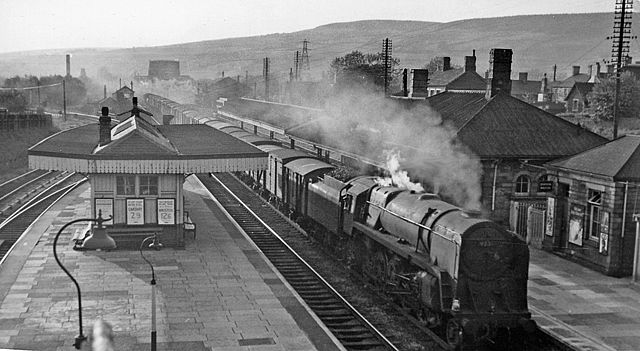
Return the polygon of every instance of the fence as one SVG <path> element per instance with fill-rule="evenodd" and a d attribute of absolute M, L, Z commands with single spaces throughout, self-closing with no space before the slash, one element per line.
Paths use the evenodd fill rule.
<path fill-rule="evenodd" d="M 528 199 L 530 200 L 511 201 L 510 216 L 510 229 L 525 238 L 530 245 L 537 247 L 541 247 L 544 233 L 544 219 L 546 208 L 546 199 Z"/>
<path fill-rule="evenodd" d="M 34 128 L 46 128 L 52 125 L 51 115 L 40 113 L 33 113 L 29 112 L 19 113 L 9 113 L 5 111 L 0 111 L 0 130 L 10 130 Z"/>

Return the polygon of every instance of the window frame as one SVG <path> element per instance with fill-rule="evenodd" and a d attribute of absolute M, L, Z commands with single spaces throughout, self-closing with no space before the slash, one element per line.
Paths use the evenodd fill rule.
<path fill-rule="evenodd" d="M 156 175 L 138 175 L 138 187 L 140 196 L 159 196 L 159 177 Z M 155 193 L 148 190 L 155 188 Z M 155 180 L 155 184 L 151 184 L 154 182 L 149 182 L 149 180 Z"/>
<path fill-rule="evenodd" d="M 514 189 L 514 193 L 517 195 L 521 196 L 525 195 L 529 195 L 531 191 L 531 177 L 525 174 L 521 174 L 516 177 L 514 184 L 515 185 Z M 522 190 L 522 186 L 526 183 L 526 191 L 519 191 L 519 189 Z M 521 182 L 520 180 L 525 178 L 526 182 Z"/>
<path fill-rule="evenodd" d="M 115 192 L 116 196 L 136 196 L 136 176 L 127 174 L 125 175 L 116 175 L 116 187 Z M 132 189 L 132 192 L 128 192 L 127 189 Z M 121 179 L 123 182 L 122 187 L 120 184 Z M 120 189 L 124 190 L 121 193 Z M 131 181 L 133 182 L 127 182 L 127 180 Z"/>
<path fill-rule="evenodd" d="M 604 191 L 588 188 L 587 189 L 587 201 L 588 225 L 587 236 L 589 240 L 599 241 L 601 225 L 602 207 L 603 203 L 602 198 Z"/>

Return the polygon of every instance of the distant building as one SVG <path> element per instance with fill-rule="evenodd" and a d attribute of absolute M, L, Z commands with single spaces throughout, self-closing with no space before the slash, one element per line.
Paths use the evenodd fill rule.
<path fill-rule="evenodd" d="M 177 60 L 149 60 L 148 75 L 146 76 L 135 76 L 135 80 L 142 83 L 147 83 L 152 82 L 155 80 L 167 80 L 190 81 L 194 79 L 187 75 L 181 75 L 180 68 L 180 62 Z"/>
<path fill-rule="evenodd" d="M 566 99 L 566 112 L 571 113 L 581 113 L 585 111 L 589 106 L 589 95 L 594 87 L 595 83 L 583 82 L 576 82 L 573 87 L 570 91 Z"/>
<path fill-rule="evenodd" d="M 472 56 L 465 56 L 465 64 L 464 68 L 452 69 L 450 62 L 450 57 L 442 57 L 438 58 L 439 63 L 438 68 L 435 72 L 429 72 L 429 80 L 427 86 L 427 96 L 432 96 L 446 91 L 455 92 L 484 92 L 486 87 L 485 79 L 476 72 L 476 58 L 474 49 Z"/>
<path fill-rule="evenodd" d="M 517 80 L 512 80 L 512 86 L 511 95 L 523 101 L 530 103 L 534 103 L 538 101 L 538 96 L 540 92 L 542 81 L 530 80 L 528 78 L 528 72 L 520 72 Z"/>
<path fill-rule="evenodd" d="M 201 105 L 209 107 L 215 107 L 218 99 L 222 97 L 226 98 L 229 100 L 234 100 L 246 96 L 251 93 L 252 89 L 243 83 L 240 83 L 239 78 L 235 79 L 228 77 L 216 79 L 217 80 L 205 79 L 201 79 L 196 82 L 197 93 L 196 94 L 196 102 Z"/>
<path fill-rule="evenodd" d="M 589 74 L 580 73 L 580 66 L 573 66 L 572 75 L 568 78 L 562 81 L 555 81 L 551 83 L 551 87 L 553 94 L 553 101 L 558 102 L 566 102 L 566 98 L 576 82 L 584 83 L 589 81 L 591 78 L 591 73 Z"/>

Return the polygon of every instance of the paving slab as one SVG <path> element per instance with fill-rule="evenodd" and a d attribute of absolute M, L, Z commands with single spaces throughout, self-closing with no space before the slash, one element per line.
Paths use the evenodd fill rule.
<path fill-rule="evenodd" d="M 154 266 L 156 274 L 158 350 L 344 350 L 260 252 L 224 213 L 193 178 L 189 177 L 185 185 L 186 209 L 198 226 L 197 239 L 188 235 L 185 249 L 167 248 L 145 251 L 145 256 Z M 0 268 L 0 348 L 55 351 L 70 350 L 79 330 L 77 295 L 72 283 L 56 264 L 52 250 L 53 239 L 59 229 L 70 220 L 90 217 L 90 187 L 84 184 L 55 205 L 28 230 Z M 150 268 L 137 251 L 74 251 L 72 237 L 77 229 L 70 226 L 60 237 L 58 244 L 59 257 L 78 282 L 82 290 L 83 335 L 90 335 L 93 322 L 101 318 L 113 326 L 117 350 L 150 350 L 151 308 Z M 89 342 L 82 349 L 91 350 Z"/>
<path fill-rule="evenodd" d="M 543 329 L 577 350 L 609 351 L 614 350 L 623 350 L 636 351 L 640 350 L 640 286 L 631 282 L 630 278 L 616 278 L 607 276 L 545 251 L 532 248 L 528 289 L 530 309 L 534 318 Z"/>

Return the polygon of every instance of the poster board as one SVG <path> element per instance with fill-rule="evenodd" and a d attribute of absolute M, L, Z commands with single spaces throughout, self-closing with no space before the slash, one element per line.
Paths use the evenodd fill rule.
<path fill-rule="evenodd" d="M 130 198 L 126 200 L 126 225 L 144 225 L 144 199 Z"/>
<path fill-rule="evenodd" d="M 608 251 L 608 247 L 610 216 L 609 212 L 605 211 L 602 211 L 601 214 L 600 230 L 599 247 L 599 253 L 606 255 Z"/>
<path fill-rule="evenodd" d="M 545 224 L 545 235 L 549 236 L 553 236 L 554 223 L 555 211 L 555 198 L 549 197 L 547 200 L 547 206 Z"/>
<path fill-rule="evenodd" d="M 584 225 L 585 206 L 574 204 L 572 204 L 570 208 L 569 221 L 569 242 L 575 245 L 581 246 L 583 245 Z"/>
<path fill-rule="evenodd" d="M 103 220 L 113 216 L 113 209 L 114 203 L 112 198 L 96 198 L 94 202 L 95 218 L 98 218 L 100 214 Z M 113 219 L 109 221 L 103 222 L 103 225 L 113 225 L 114 222 Z"/>
<path fill-rule="evenodd" d="M 175 199 L 169 198 L 161 199 L 163 198 L 157 198 L 157 223 L 160 225 L 176 225 L 175 214 Z"/>

